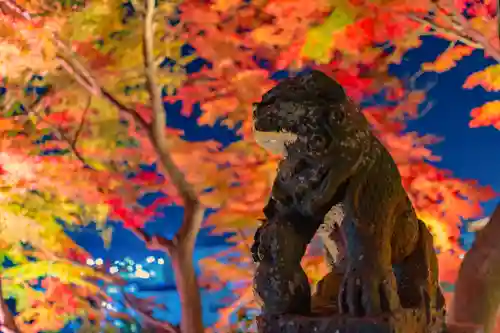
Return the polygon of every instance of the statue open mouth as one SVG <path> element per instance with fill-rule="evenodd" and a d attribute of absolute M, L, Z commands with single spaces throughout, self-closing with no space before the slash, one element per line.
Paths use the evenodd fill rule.
<path fill-rule="evenodd" d="M 254 135 L 255 141 L 263 148 L 273 154 L 280 155 L 286 157 L 287 153 L 287 145 L 293 144 L 297 139 L 298 136 L 294 133 L 281 131 L 282 132 L 269 132 L 259 131 L 255 130 Z"/>

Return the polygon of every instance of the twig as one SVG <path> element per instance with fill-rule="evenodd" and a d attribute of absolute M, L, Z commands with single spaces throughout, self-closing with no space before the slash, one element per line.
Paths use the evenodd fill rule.
<path fill-rule="evenodd" d="M 99 95 L 100 91 L 98 90 L 91 84 L 81 75 L 79 75 L 68 60 L 61 56 L 57 56 L 60 61 L 61 65 L 77 82 L 78 83 L 93 95 Z"/>
<path fill-rule="evenodd" d="M 30 106 L 25 106 L 27 113 L 40 121 L 45 123 L 50 126 L 56 136 L 58 140 L 66 142 L 70 150 L 77 159 L 86 167 L 90 169 L 93 169 L 87 162 L 81 153 L 77 150 L 76 145 L 76 140 L 71 140 L 61 128 L 52 124 L 48 122 L 40 115 L 41 109 L 43 106 L 41 102 L 45 96 L 40 98 Z"/>
<path fill-rule="evenodd" d="M 94 170 L 94 168 L 88 164 L 86 160 L 83 156 L 78 150 L 74 144 L 73 146 L 71 139 L 68 137 L 66 135 L 60 128 L 56 127 L 54 127 L 54 129 L 59 137 L 58 139 L 63 141 L 67 143 L 70 149 L 75 156 L 84 166 L 85 167 Z"/>
<path fill-rule="evenodd" d="M 458 31 L 455 31 L 448 28 L 442 26 L 434 22 L 428 18 L 423 18 L 413 13 L 408 13 L 407 16 L 414 21 L 430 27 L 437 33 L 450 37 L 459 41 L 468 46 L 478 49 L 483 49 L 483 46 L 477 43 L 472 39 L 466 36 L 461 35 Z"/>
<path fill-rule="evenodd" d="M 77 129 L 74 134 L 72 142 L 72 146 L 76 148 L 77 141 L 83 129 L 84 125 L 86 121 L 86 117 L 92 101 L 92 97 L 91 94 L 88 98 L 88 101 L 81 118 L 80 123 Z"/>
<path fill-rule="evenodd" d="M 16 3 L 15 1 L 11 0 L 0 0 L 0 3 L 3 3 L 7 8 L 21 16 L 28 20 L 30 20 L 32 19 L 31 15 Z"/>
<path fill-rule="evenodd" d="M 472 27 L 467 20 L 458 10 L 453 3 L 449 3 L 450 8 L 442 6 L 438 1 L 434 1 L 434 4 L 440 13 L 449 20 L 450 27 L 446 27 L 439 24 L 427 17 L 421 17 L 414 13 L 406 13 L 407 17 L 419 23 L 427 25 L 433 29 L 436 33 L 451 37 L 452 38 L 476 49 L 482 49 L 500 64 L 500 50 L 493 46 L 487 38 L 483 34 Z"/>
<path fill-rule="evenodd" d="M 78 60 L 73 58 L 71 61 L 65 60 L 63 64 L 68 73 L 72 75 L 79 84 L 92 95 L 103 97 L 120 111 L 131 116 L 138 124 L 140 128 L 144 130 L 149 134 L 149 125 L 145 119 L 134 109 L 127 106 L 121 102 L 107 90 L 103 87 L 98 85 L 91 75 Z M 57 45 L 65 45 L 57 39 L 55 40 L 58 41 Z M 75 67 L 79 68 L 81 71 L 75 71 Z"/>
<path fill-rule="evenodd" d="M 497 8 L 496 12 L 497 18 L 497 36 L 500 42 L 500 0 L 497 0 Z"/>
<path fill-rule="evenodd" d="M 500 63 L 500 50 L 494 47 L 486 37 L 480 32 L 473 28 L 465 17 L 460 13 L 456 7 L 453 2 L 449 2 L 450 10 L 452 18 L 456 20 L 456 24 L 454 26 L 457 30 L 460 29 L 469 36 L 473 40 L 477 43 L 483 46 L 483 49 L 498 62 Z"/>
<path fill-rule="evenodd" d="M 437 11 L 441 13 L 443 18 L 444 18 L 449 22 L 451 26 L 460 26 L 459 21 L 454 17 L 456 16 L 449 14 L 454 10 L 450 10 L 446 8 L 441 4 L 440 0 L 433 0 L 432 2 L 435 7 Z M 448 3 L 452 8 L 456 8 L 454 3 Z"/>
<path fill-rule="evenodd" d="M 415 120 L 423 117 L 429 113 L 427 112 L 430 112 L 434 106 L 434 104 L 432 101 L 428 101 L 425 106 L 415 118 Z"/>
<path fill-rule="evenodd" d="M 142 311 L 142 310 L 135 307 L 133 303 L 130 299 L 128 295 L 126 293 L 122 292 L 123 299 L 126 306 L 132 309 L 140 315 L 144 320 L 145 321 L 152 326 L 163 329 L 164 330 L 169 333 L 180 333 L 180 331 L 178 327 L 176 327 L 170 323 L 158 320 Z"/>
<path fill-rule="evenodd" d="M 143 241 L 146 245 L 148 249 L 153 250 L 162 250 L 167 252 L 170 256 L 176 245 L 175 240 L 170 240 L 162 236 L 156 235 L 151 236 L 147 234 L 144 228 L 138 227 L 132 227 L 128 229 L 137 237 Z"/>

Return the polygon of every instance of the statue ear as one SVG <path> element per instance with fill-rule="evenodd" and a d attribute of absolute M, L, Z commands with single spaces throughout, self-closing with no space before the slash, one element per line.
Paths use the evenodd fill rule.
<path fill-rule="evenodd" d="M 347 97 L 344 88 L 335 80 L 326 74 L 318 70 L 314 70 L 306 74 L 301 77 L 301 82 L 306 88 L 310 92 L 323 98 L 332 100 L 336 101 L 340 103 L 344 101 Z"/>

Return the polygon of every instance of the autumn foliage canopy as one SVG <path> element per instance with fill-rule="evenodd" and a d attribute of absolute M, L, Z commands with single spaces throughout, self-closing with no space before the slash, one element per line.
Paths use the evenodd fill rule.
<path fill-rule="evenodd" d="M 276 83 L 276 78 L 315 67 L 337 79 L 357 102 L 361 103 L 375 133 L 390 151 L 398 165 L 405 186 L 421 218 L 432 228 L 439 249 L 442 280 L 453 283 L 463 250 L 457 242 L 461 220 L 482 217 L 481 202 L 494 198 L 496 193 L 474 181 L 455 178 L 450 172 L 439 168 L 431 146 L 440 139 L 432 135 L 407 131 L 407 122 L 418 117 L 426 102 L 426 90 L 416 89 L 412 78 L 404 80 L 390 74 L 389 66 L 399 64 L 408 50 L 421 46 L 424 35 L 449 40 L 450 46 L 431 63 L 423 63 L 418 74 L 446 72 L 477 49 L 493 64 L 470 76 L 463 84 L 464 90 L 480 86 L 489 91 L 500 91 L 500 54 L 495 1 L 441 0 L 311 0 L 186 0 L 182 1 L 102 0 L 0 0 L 0 252 L 5 267 L 2 273 L 3 297 L 16 299 L 16 323 L 22 333 L 61 329 L 68 321 L 82 316 L 98 323 L 104 312 L 97 304 L 107 297 L 96 282 L 113 283 L 115 277 L 84 265 L 89 254 L 64 233 L 94 223 L 107 243 L 116 220 L 132 231 L 152 249 L 162 249 L 171 256 L 176 281 L 189 281 L 178 285 L 183 311 L 182 332 L 201 332 L 199 295 L 192 265 L 193 244 L 200 226 L 212 226 L 214 234 L 232 233 L 230 250 L 202 261 L 203 279 L 216 286 L 232 282 L 234 297 L 221 312 L 216 330 L 227 331 L 231 316 L 255 307 L 251 290 L 252 263 L 247 251 L 271 187 L 278 156 L 271 156 L 253 143 L 251 127 L 251 105 Z M 183 130 L 168 125 L 171 111 L 196 120 L 199 126 L 223 125 L 236 132 L 241 139 L 228 145 L 214 140 L 189 141 Z M 160 208 L 173 205 L 184 206 L 184 223 L 173 240 L 145 233 L 144 224 L 158 219 Z M 470 127 L 493 126 L 500 130 L 500 101 L 492 101 L 471 110 Z M 303 263 L 313 282 L 321 277 L 325 268 L 319 253 L 312 248 Z M 143 207 L 137 200 L 155 192 L 155 201 Z M 226 256 L 240 254 L 236 263 Z"/>

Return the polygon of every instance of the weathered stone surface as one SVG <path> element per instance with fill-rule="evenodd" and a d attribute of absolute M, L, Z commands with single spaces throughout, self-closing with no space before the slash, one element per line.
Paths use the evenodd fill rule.
<path fill-rule="evenodd" d="M 488 333 L 483 328 L 478 325 L 470 324 L 446 323 L 448 324 L 444 333 Z"/>
<path fill-rule="evenodd" d="M 488 223 L 483 228 L 476 233 L 476 237 L 471 248 L 467 253 L 462 263 L 457 280 L 455 284 L 455 294 L 449 320 L 457 324 L 452 332 L 461 333 L 475 332 L 473 327 L 484 327 L 484 333 L 495 332 L 495 326 L 499 327 L 499 319 L 497 315 L 500 302 L 500 204 L 498 204 Z"/>
<path fill-rule="evenodd" d="M 261 301 L 263 305 L 263 311 L 270 313 L 289 313 L 302 314 L 310 312 L 310 303 L 311 295 L 310 286 L 307 277 L 300 264 L 300 261 L 304 254 L 309 240 L 301 237 L 290 224 L 281 221 L 281 223 L 274 222 L 264 224 L 259 231 L 260 235 L 260 245 L 257 252 L 259 263 L 256 270 L 254 278 L 254 283 L 256 295 Z"/>
<path fill-rule="evenodd" d="M 256 139 L 263 147 L 284 153 L 284 158 L 280 161 L 268 204 L 264 210 L 265 219 L 255 235 L 252 254 L 257 266 L 254 282 L 256 293 L 262 303 L 261 333 L 298 332 L 399 332 L 418 333 L 437 332 L 426 323 L 442 321 L 444 311 L 444 300 L 438 282 L 437 258 L 433 248 L 432 237 L 424 223 L 418 219 L 410 200 L 402 185 L 398 169 L 390 154 L 372 132 L 364 115 L 345 93 L 339 84 L 321 72 L 315 72 L 284 80 L 264 95 L 261 102 L 255 105 L 253 116 Z M 324 222 L 326 217 L 335 205 L 342 208 L 343 222 L 328 229 L 326 234 L 332 241 L 330 254 L 339 253 L 333 261 L 335 273 L 327 276 L 312 301 L 309 284 L 300 262 L 308 244 L 321 225 L 334 225 Z M 390 318 L 367 319 L 363 316 L 381 313 L 394 313 Z M 296 317 L 312 313 L 329 313 L 324 317 Z M 351 317 L 337 316 L 339 310 Z M 340 240 L 343 246 L 333 250 Z"/>
<path fill-rule="evenodd" d="M 260 333 L 439 333 L 443 332 L 442 323 L 436 323 L 433 325 L 427 325 L 425 315 L 421 311 L 410 309 L 405 309 L 390 316 L 374 318 L 365 317 L 359 318 L 339 315 L 327 316 L 315 316 L 281 315 L 263 315 L 258 317 L 257 321 Z"/>

